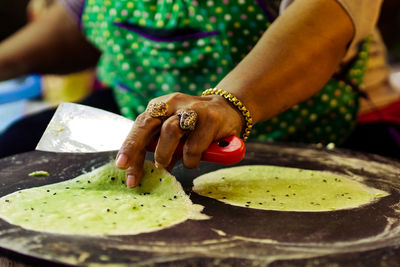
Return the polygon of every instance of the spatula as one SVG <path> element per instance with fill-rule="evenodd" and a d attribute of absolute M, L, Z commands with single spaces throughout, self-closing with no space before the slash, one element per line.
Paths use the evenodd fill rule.
<path fill-rule="evenodd" d="M 103 110 L 83 105 L 72 103 L 61 103 L 58 107 L 53 117 L 48 125 L 35 150 L 55 152 L 87 153 L 118 150 L 128 134 L 134 122 L 122 116 Z M 245 151 L 245 147 L 243 141 L 239 137 L 233 136 L 229 136 L 219 141 L 212 143 L 204 153 L 201 160 L 223 164 L 234 164 L 238 162 L 243 158 Z M 178 147 L 175 153 L 178 157 L 182 155 L 183 144 L 181 143 Z M 157 144 L 153 143 L 147 147 L 147 151 L 154 152 Z"/>

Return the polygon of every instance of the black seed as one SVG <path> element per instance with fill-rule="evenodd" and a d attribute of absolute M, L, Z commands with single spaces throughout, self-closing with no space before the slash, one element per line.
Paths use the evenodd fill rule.
<path fill-rule="evenodd" d="M 269 190 L 266 191 L 267 193 L 271 191 Z"/>
<path fill-rule="evenodd" d="M 138 186 L 141 187 L 141 183 L 140 182 Z"/>
<path fill-rule="evenodd" d="M 314 204 L 314 202 L 310 202 L 310 204 Z"/>
<path fill-rule="evenodd" d="M 162 179 L 162 178 L 160 178 L 159 180 L 161 183 Z"/>
<path fill-rule="evenodd" d="M 113 181 L 117 178 L 114 177 L 109 178 Z"/>
<path fill-rule="evenodd" d="M 7 200 L 6 198 L 5 202 L 9 202 L 8 198 Z"/>
<path fill-rule="evenodd" d="M 252 202 L 249 201 L 245 203 L 249 204 Z"/>
<path fill-rule="evenodd" d="M 264 204 L 260 202 L 259 205 L 260 205 Z"/>
<path fill-rule="evenodd" d="M 291 194 L 294 196 L 297 194 L 295 193 Z"/>
<path fill-rule="evenodd" d="M 83 187 L 79 188 L 82 189 L 86 189 Z"/>
<path fill-rule="evenodd" d="M 324 181 L 322 182 L 327 183 L 327 180 L 325 179 L 322 180 Z"/>
<path fill-rule="evenodd" d="M 247 204 L 244 206 L 249 207 L 249 205 Z"/>
<path fill-rule="evenodd" d="M 56 195 L 58 193 L 53 193 L 53 195 Z"/>
<path fill-rule="evenodd" d="M 162 207 L 167 207 L 164 205 L 162 205 Z"/>
<path fill-rule="evenodd" d="M 35 208 L 31 208 L 32 212 L 34 209 Z"/>
<path fill-rule="evenodd" d="M 92 182 L 89 180 L 86 182 L 90 184 Z"/>
<path fill-rule="evenodd" d="M 117 214 L 116 210 L 115 212 L 114 210 L 114 214 Z"/>
<path fill-rule="evenodd" d="M 287 194 L 284 196 L 289 197 L 289 195 Z"/>
<path fill-rule="evenodd" d="M 223 180 L 226 178 L 224 177 L 220 178 Z"/>
<path fill-rule="evenodd" d="M 226 199 L 225 195 L 224 197 L 223 195 L 222 199 Z"/>
<path fill-rule="evenodd" d="M 208 192 L 208 194 L 211 194 L 213 192 Z"/>
<path fill-rule="evenodd" d="M 123 184 L 125 184 L 125 181 L 123 180 L 120 182 Z"/>
<path fill-rule="evenodd" d="M 149 192 L 145 192 L 145 193 L 142 194 L 144 195 L 150 195 L 150 193 Z"/>
<path fill-rule="evenodd" d="M 145 205 L 142 204 L 139 206 L 143 207 Z"/>
<path fill-rule="evenodd" d="M 291 185 L 289 185 L 288 188 L 291 188 Z"/>
<path fill-rule="evenodd" d="M 351 197 L 348 197 L 348 199 L 351 199 Z"/>
<path fill-rule="evenodd" d="M 154 169 L 151 169 L 151 173 L 155 172 L 154 171 Z"/>
<path fill-rule="evenodd" d="M 280 179 L 277 177 L 275 177 L 275 179 Z"/>
<path fill-rule="evenodd" d="M 132 209 L 134 209 L 134 210 L 138 208 L 135 206 L 133 206 Z"/>
<path fill-rule="evenodd" d="M 344 196 L 344 194 L 341 194 L 341 196 Z"/>
<path fill-rule="evenodd" d="M 103 196 L 103 198 L 107 198 L 107 196 Z"/>
<path fill-rule="evenodd" d="M 273 197 L 273 201 L 276 201 L 275 197 L 274 199 Z"/>
<path fill-rule="evenodd" d="M 170 201 L 173 199 L 169 198 Z"/>
<path fill-rule="evenodd" d="M 174 195 L 174 199 L 177 199 L 177 197 L 178 196 Z"/>
<path fill-rule="evenodd" d="M 65 189 L 71 189 L 69 187 L 65 187 Z"/>
<path fill-rule="evenodd" d="M 46 190 L 46 192 L 50 192 L 50 190 Z"/>
<path fill-rule="evenodd" d="M 322 198 L 322 200 L 325 200 L 325 198 Z"/>
<path fill-rule="evenodd" d="M 81 181 L 77 180 L 76 183 L 79 183 Z"/>
<path fill-rule="evenodd" d="M 110 210 L 111 209 L 107 208 L 107 212 L 110 212 Z"/>

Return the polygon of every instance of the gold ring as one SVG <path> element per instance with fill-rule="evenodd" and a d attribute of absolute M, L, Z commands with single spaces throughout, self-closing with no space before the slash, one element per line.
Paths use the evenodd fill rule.
<path fill-rule="evenodd" d="M 179 121 L 179 126 L 182 130 L 187 131 L 192 131 L 195 129 L 197 122 L 198 118 L 198 114 L 193 110 L 185 110 L 178 113 Z"/>
<path fill-rule="evenodd" d="M 151 117 L 155 118 L 166 117 L 168 114 L 168 105 L 164 102 L 153 102 L 149 104 L 147 108 L 147 112 L 149 113 Z"/>

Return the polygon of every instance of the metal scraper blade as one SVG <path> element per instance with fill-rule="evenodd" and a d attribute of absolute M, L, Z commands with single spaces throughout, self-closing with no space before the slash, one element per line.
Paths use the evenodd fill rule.
<path fill-rule="evenodd" d="M 108 151 L 118 150 L 128 134 L 134 122 L 128 119 L 116 114 L 95 108 L 73 103 L 61 103 L 58 107 L 53 117 L 48 125 L 35 150 L 55 152 L 80 152 L 84 153 Z"/>

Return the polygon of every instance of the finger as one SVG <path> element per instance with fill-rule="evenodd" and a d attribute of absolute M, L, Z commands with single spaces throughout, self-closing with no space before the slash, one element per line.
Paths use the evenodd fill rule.
<path fill-rule="evenodd" d="M 172 159 L 169 164 L 165 169 L 169 172 L 171 172 L 174 167 L 179 160 L 181 158 L 179 157 L 174 154 L 172 158 Z"/>
<path fill-rule="evenodd" d="M 213 119 L 210 118 L 204 119 L 199 118 L 198 126 L 196 130 L 191 133 L 188 137 L 184 145 L 183 152 L 183 163 L 186 168 L 196 168 L 199 164 L 203 153 L 209 146 L 213 142 L 215 138 L 217 124 L 215 124 Z"/>
<path fill-rule="evenodd" d="M 146 113 L 141 113 L 137 118 L 130 132 L 124 142 L 117 155 L 116 159 L 116 163 L 117 167 L 122 169 L 126 169 L 142 154 L 146 152 L 145 148 L 151 141 L 155 135 L 156 135 L 161 124 L 161 120 L 152 117 Z"/>
<path fill-rule="evenodd" d="M 145 158 L 145 154 L 140 154 L 142 155 L 136 158 L 136 159 L 130 167 L 126 170 L 126 183 L 128 187 L 132 188 L 137 186 L 140 182 L 143 175 L 143 167 Z"/>
<path fill-rule="evenodd" d="M 158 142 L 155 152 L 155 163 L 157 168 L 161 168 L 165 167 L 169 165 L 172 159 L 177 147 L 185 133 L 180 129 L 179 124 L 179 120 L 178 116 L 171 116 L 162 125 Z"/>

